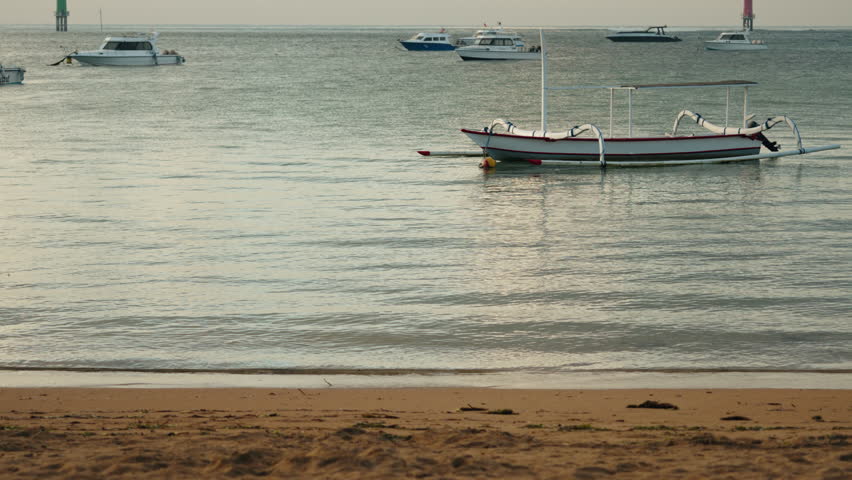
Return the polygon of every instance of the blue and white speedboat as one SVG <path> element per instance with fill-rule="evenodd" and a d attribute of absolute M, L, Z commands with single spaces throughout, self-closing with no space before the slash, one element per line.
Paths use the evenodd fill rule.
<path fill-rule="evenodd" d="M 442 31 L 438 33 L 419 33 L 415 36 L 407 40 L 399 40 L 403 47 L 410 51 L 445 51 L 454 50 L 456 46 L 452 43 L 450 35 Z"/>

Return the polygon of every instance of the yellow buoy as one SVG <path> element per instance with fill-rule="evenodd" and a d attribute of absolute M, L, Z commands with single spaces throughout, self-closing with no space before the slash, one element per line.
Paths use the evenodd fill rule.
<path fill-rule="evenodd" d="M 490 168 L 494 168 L 496 165 L 496 161 L 491 157 L 484 157 L 481 163 L 480 164 L 480 168 L 484 168 L 485 169 Z"/>

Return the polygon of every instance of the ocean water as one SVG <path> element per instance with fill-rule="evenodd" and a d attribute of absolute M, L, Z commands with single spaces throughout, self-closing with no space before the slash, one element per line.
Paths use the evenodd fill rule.
<path fill-rule="evenodd" d="M 739 79 L 761 82 L 750 94 L 750 110 L 760 119 L 784 113 L 797 121 L 806 145 L 843 144 L 842 150 L 742 164 L 636 169 L 521 167 L 481 171 L 476 158 L 422 158 L 415 150 L 474 150 L 458 128 L 481 128 L 498 116 L 531 128 L 539 124 L 539 62 L 461 62 L 454 53 L 404 52 L 395 41 L 417 32 L 400 28 L 173 27 L 162 30 L 160 48 L 176 49 L 188 59 L 184 66 L 146 69 L 48 65 L 74 49 L 95 49 L 107 34 L 86 26 L 62 35 L 41 27 L 0 26 L 0 61 L 28 68 L 24 86 L 0 88 L 3 124 L 0 136 L 0 366 L 14 368 L 175 369 L 229 370 L 250 369 L 481 370 L 538 371 L 763 369 L 849 371 L 852 359 L 852 30 L 759 31 L 768 52 L 703 52 L 701 43 L 717 32 L 682 32 L 683 43 L 668 45 L 617 44 L 606 41 L 604 30 L 549 29 L 547 35 L 551 83 L 566 85 L 675 82 Z M 725 90 L 640 91 L 634 102 L 637 135 L 669 132 L 676 113 L 687 107 L 720 124 L 724 118 Z M 555 128 L 591 122 L 608 127 L 608 92 L 584 91 L 552 95 L 550 123 Z M 793 140 L 782 124 L 768 135 L 788 147 Z M 626 101 L 616 108 L 616 133 L 625 133 Z M 742 116 L 737 95 L 730 117 Z M 538 31 L 522 31 L 532 41 Z"/>

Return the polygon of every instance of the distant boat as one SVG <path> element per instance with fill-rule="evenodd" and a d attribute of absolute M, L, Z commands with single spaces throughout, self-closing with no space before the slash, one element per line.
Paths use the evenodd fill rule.
<path fill-rule="evenodd" d="M 510 32 L 503 32 L 501 28 L 499 31 L 491 31 L 478 36 L 473 45 L 456 48 L 456 53 L 464 60 L 540 60 L 540 47 L 527 47 L 522 39 L 518 34 Z"/>
<path fill-rule="evenodd" d="M 113 37 L 107 37 L 104 42 L 98 50 L 77 52 L 70 54 L 67 58 L 95 66 L 145 66 L 178 65 L 185 63 L 185 58 L 174 51 L 167 51 L 159 52 L 156 44 L 159 34 L 155 32 L 150 34 L 138 34 L 133 36 Z"/>
<path fill-rule="evenodd" d="M 399 40 L 400 44 L 409 51 L 448 51 L 456 49 L 452 42 L 450 35 L 446 34 L 443 29 L 438 33 L 419 33 L 413 37 L 407 40 Z"/>
<path fill-rule="evenodd" d="M 459 38 L 456 42 L 456 47 L 468 46 L 473 45 L 477 39 L 487 35 L 502 34 L 506 34 L 521 38 L 517 33 L 504 30 L 501 22 L 498 22 L 498 26 L 496 28 L 485 25 L 485 28 L 476 31 L 473 36 Z"/>
<path fill-rule="evenodd" d="M 0 63 L 0 86 L 5 85 L 21 84 L 23 82 L 24 78 L 25 69 L 17 66 L 4 66 Z"/>
<path fill-rule="evenodd" d="M 769 47 L 761 40 L 751 40 L 749 32 L 745 31 L 739 32 L 723 32 L 714 40 L 705 41 L 705 50 L 733 51 L 746 51 L 765 50 Z"/>
<path fill-rule="evenodd" d="M 678 42 L 682 40 L 679 37 L 666 34 L 664 29 L 668 26 L 652 26 L 643 31 L 624 31 L 613 34 L 606 37 L 610 40 L 616 42 Z"/>

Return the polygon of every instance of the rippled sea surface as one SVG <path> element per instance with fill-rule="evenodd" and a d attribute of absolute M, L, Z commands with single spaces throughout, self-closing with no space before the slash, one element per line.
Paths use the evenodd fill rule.
<path fill-rule="evenodd" d="M 683 32 L 681 44 L 611 44 L 603 30 L 547 30 L 551 83 L 565 85 L 677 82 L 740 79 L 761 82 L 750 94 L 750 110 L 760 119 L 785 113 L 797 121 L 806 145 L 845 144 L 841 150 L 741 164 L 637 169 L 519 167 L 480 171 L 477 158 L 423 158 L 415 150 L 474 150 L 457 128 L 481 128 L 499 116 L 531 129 L 539 123 L 540 63 L 463 62 L 453 53 L 403 52 L 395 42 L 417 30 L 393 28 L 283 28 L 173 27 L 161 31 L 160 48 L 176 49 L 188 59 L 184 66 L 152 68 L 47 67 L 72 49 L 95 49 L 107 34 L 85 26 L 60 35 L 45 28 L 0 26 L 0 61 L 28 68 L 25 86 L 1 87 L 0 178 L 0 366 L 180 369 L 288 368 L 593 370 L 598 369 L 852 369 L 852 31 L 761 31 L 754 34 L 771 45 L 765 52 L 704 52 L 700 44 L 718 32 Z M 640 91 L 634 102 L 637 135 L 669 132 L 676 113 L 685 107 L 723 123 L 725 90 Z M 591 122 L 608 127 L 608 92 L 553 93 L 550 122 L 554 128 Z M 616 135 L 625 132 L 626 101 L 616 107 Z M 782 124 L 769 136 L 788 147 L 793 142 Z M 739 92 L 735 94 L 731 118 L 741 117 Z M 522 31 L 532 41 L 539 32 Z"/>

